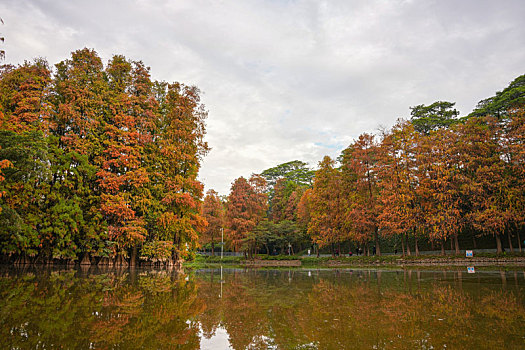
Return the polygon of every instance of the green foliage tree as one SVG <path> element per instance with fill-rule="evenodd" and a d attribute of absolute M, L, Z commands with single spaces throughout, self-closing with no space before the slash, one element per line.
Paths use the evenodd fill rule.
<path fill-rule="evenodd" d="M 475 108 L 466 118 L 486 116 L 489 115 L 498 118 L 504 118 L 508 117 L 510 113 L 514 112 L 521 108 L 525 105 L 525 74 L 513 80 L 506 88 L 501 91 L 496 92 L 496 95 L 480 101 Z"/>
<path fill-rule="evenodd" d="M 414 126 L 415 130 L 421 133 L 428 134 L 430 131 L 448 127 L 458 121 L 457 116 L 458 118 L 459 112 L 454 107 L 455 103 L 444 101 L 437 101 L 427 106 L 422 104 L 410 108 L 411 110 L 411 122 Z"/>
<path fill-rule="evenodd" d="M 311 186 L 315 172 L 308 168 L 308 164 L 304 162 L 298 160 L 294 160 L 286 163 L 280 164 L 274 167 L 265 170 L 261 172 L 261 176 L 266 179 L 269 189 L 272 189 L 274 187 L 278 180 L 283 178 L 293 182 L 298 185 L 307 186 Z"/>

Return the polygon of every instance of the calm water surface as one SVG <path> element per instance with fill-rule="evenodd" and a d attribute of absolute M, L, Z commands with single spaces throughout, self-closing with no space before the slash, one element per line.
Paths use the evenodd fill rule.
<path fill-rule="evenodd" d="M 0 269 L 0 349 L 9 349 L 256 349 L 525 349 L 525 271 L 490 271 L 467 274 L 466 270 L 447 271 L 405 270 L 257 270 L 223 269 L 214 269 L 190 271 L 120 270 L 87 269 L 67 270 L 27 268 L 23 269 L 5 269 Z"/>

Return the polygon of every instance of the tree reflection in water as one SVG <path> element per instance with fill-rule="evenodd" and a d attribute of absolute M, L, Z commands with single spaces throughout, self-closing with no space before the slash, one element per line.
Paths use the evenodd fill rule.
<path fill-rule="evenodd" d="M 2 270 L 0 276 L 0 348 L 9 348 L 198 349 L 201 345 L 201 338 L 212 341 L 218 337 L 226 337 L 232 349 L 309 349 L 374 348 L 378 349 L 473 348 L 523 348 L 525 312 L 525 274 L 516 272 L 484 272 L 473 275 L 457 271 L 438 272 L 414 270 L 387 271 L 367 270 L 225 270 L 222 294 L 220 293 L 220 270 L 181 271 L 129 270 L 62 270 L 28 269 L 24 270 Z"/>

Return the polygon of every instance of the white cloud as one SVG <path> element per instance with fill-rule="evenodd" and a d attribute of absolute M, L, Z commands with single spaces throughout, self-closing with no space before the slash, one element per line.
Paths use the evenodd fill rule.
<path fill-rule="evenodd" d="M 409 115 L 409 106 L 441 100 L 453 100 L 462 113 L 468 113 L 480 99 L 494 94 L 523 72 L 525 29 L 522 19 L 525 8 L 523 1 L 353 1 L 232 1 L 127 1 L 7 0 L 0 3 L 0 15 L 7 24 L 0 29 L 5 38 L 6 62 L 17 63 L 38 56 L 45 56 L 52 64 L 67 58 L 71 51 L 87 46 L 95 48 L 105 62 L 115 53 L 150 65 L 153 78 L 171 81 L 175 80 L 199 86 L 209 113 L 207 138 L 212 150 L 202 163 L 201 178 L 207 186 L 226 195 L 233 180 L 295 158 L 315 164 L 326 154 L 337 156 L 343 147 L 362 132 L 372 132 L 381 125 L 389 126 L 399 117 Z"/>

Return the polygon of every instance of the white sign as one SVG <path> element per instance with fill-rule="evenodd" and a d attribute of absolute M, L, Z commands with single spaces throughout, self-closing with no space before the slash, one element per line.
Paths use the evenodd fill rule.
<path fill-rule="evenodd" d="M 467 267 L 468 274 L 469 273 L 475 273 L 475 268 L 473 267 Z"/>
<path fill-rule="evenodd" d="M 473 251 L 471 250 L 466 250 L 466 257 L 473 257 Z"/>

